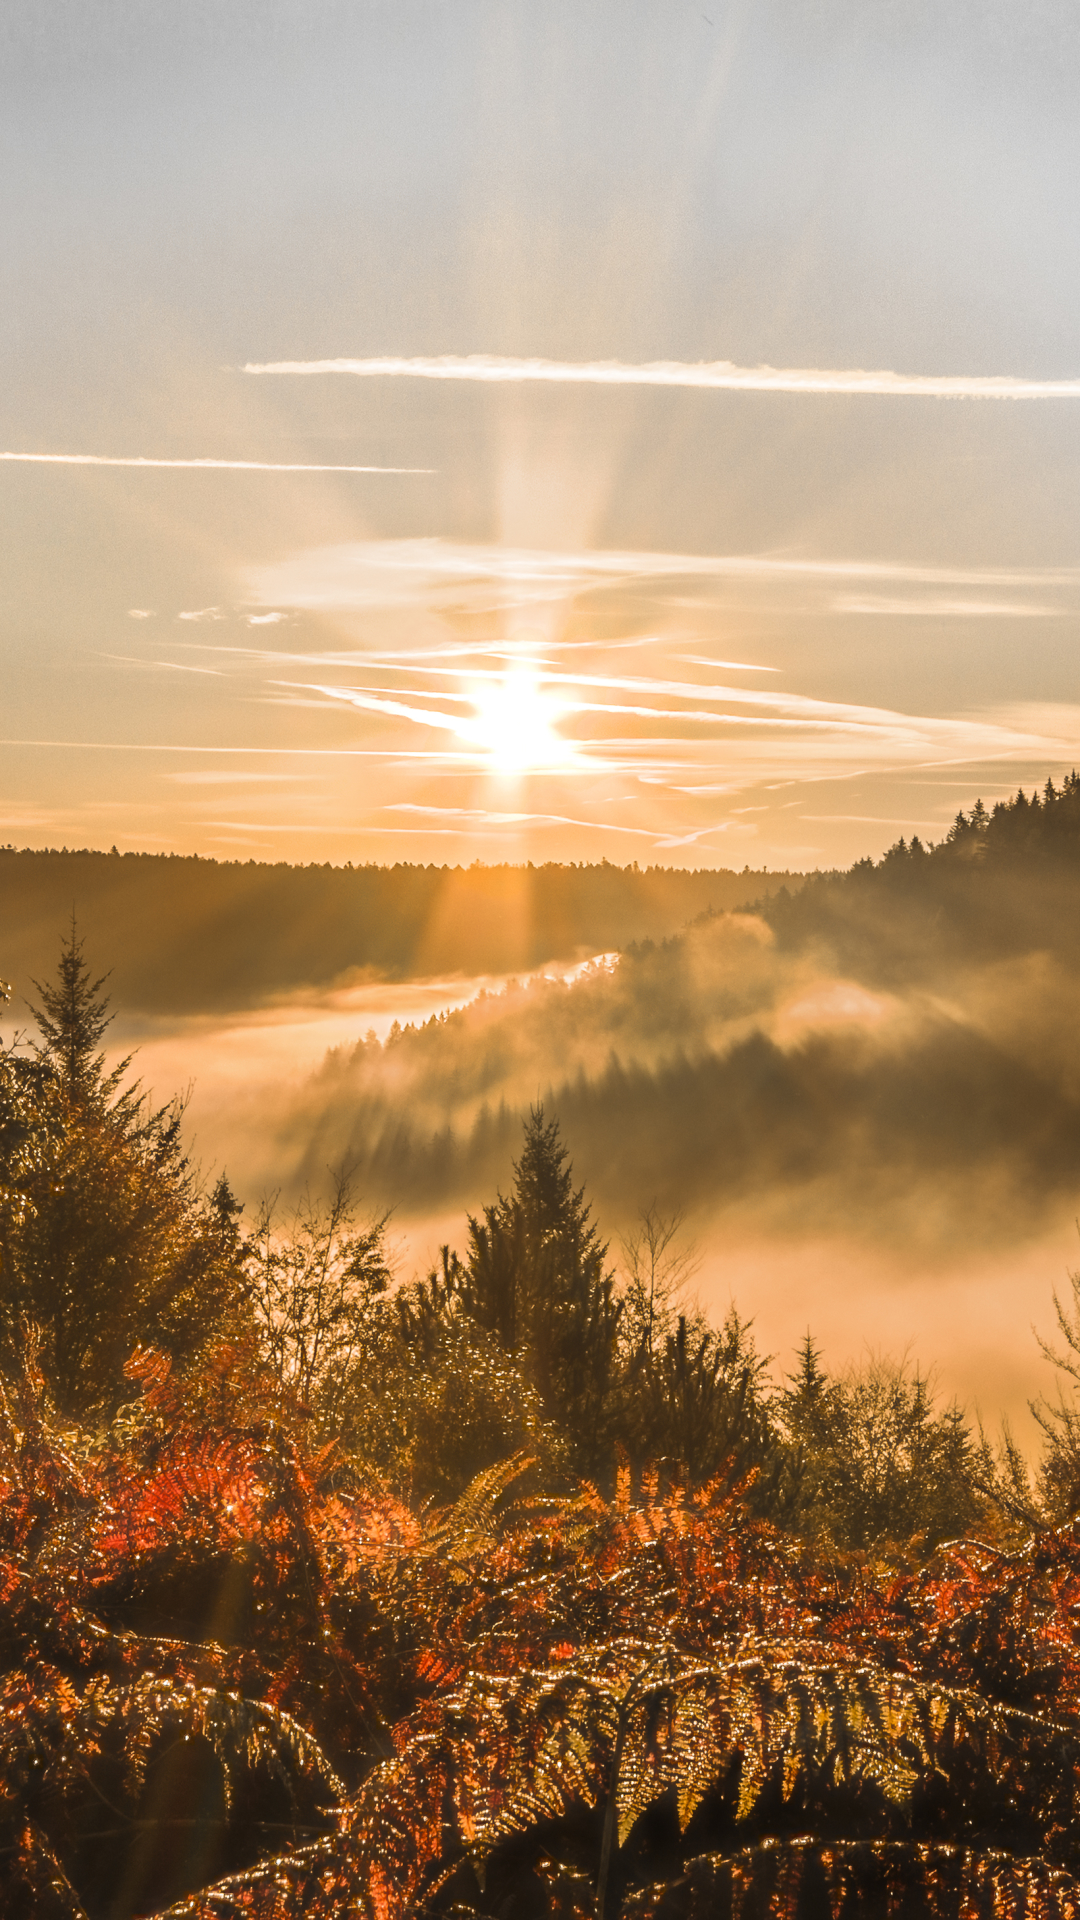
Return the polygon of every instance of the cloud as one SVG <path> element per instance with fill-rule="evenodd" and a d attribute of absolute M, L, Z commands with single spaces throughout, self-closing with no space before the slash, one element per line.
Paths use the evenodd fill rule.
<path fill-rule="evenodd" d="M 0 747 L 64 751 L 123 752 L 135 753 L 252 756 L 275 758 L 379 759 L 408 757 L 397 749 L 390 751 L 360 746 L 336 747 L 256 747 L 244 744 L 219 745 L 191 742 L 96 741 L 26 737 L 0 738 Z"/>
<path fill-rule="evenodd" d="M 304 781 L 309 777 L 307 773 L 289 773 L 259 770 L 242 771 L 212 770 L 171 772 L 161 776 L 171 782 L 186 785 L 213 785 L 247 783 L 260 784 Z"/>
<path fill-rule="evenodd" d="M 450 732 L 458 732 L 460 718 L 444 713 L 417 708 L 381 694 L 368 693 L 363 690 L 315 684 L 307 690 L 323 695 L 328 701 L 345 703 L 362 709 Z M 292 683 L 278 682 L 284 687 Z"/>
<path fill-rule="evenodd" d="M 816 559 L 790 554 L 699 554 L 614 550 L 561 551 L 419 538 L 349 543 L 304 550 L 247 574 L 248 597 L 257 604 L 311 611 L 343 611 L 417 606 L 485 609 L 564 602 L 583 593 L 675 579 L 828 585 L 842 582 L 870 586 L 926 586 L 938 589 L 1075 589 L 1080 583 L 1080 568 L 1033 569 L 954 568 L 858 559 Z"/>
<path fill-rule="evenodd" d="M 187 673 L 219 678 L 223 677 L 223 669 L 156 659 L 145 660 L 134 657 L 105 653 L 101 657 L 119 664 L 131 665 L 143 670 L 163 669 L 169 671 Z"/>
<path fill-rule="evenodd" d="M 1022 400 L 1031 399 L 1080 398 L 1080 379 L 1030 379 L 1012 376 L 946 375 L 911 375 L 891 371 L 756 368 L 742 367 L 726 361 L 625 363 L 616 361 L 573 362 L 476 354 L 467 356 L 337 358 L 324 360 L 247 363 L 242 371 L 255 375 L 312 375 L 343 374 L 368 378 L 411 378 L 491 384 L 547 383 L 620 387 L 654 387 L 768 393 Z"/>
<path fill-rule="evenodd" d="M 138 608 L 133 608 L 128 610 L 128 617 L 137 620 L 144 620 L 154 617 L 154 610 Z"/>
<path fill-rule="evenodd" d="M 605 716 L 662 723 L 660 728 L 613 738 L 601 734 L 573 740 L 580 769 L 656 770 L 660 769 L 706 770 L 719 758 L 744 772 L 791 759 L 801 765 L 855 758 L 864 764 L 901 765 L 946 758 L 966 761 L 1031 759 L 1070 750 L 1074 709 L 1045 707 L 1015 715 L 928 716 L 813 698 L 802 694 L 638 677 L 553 673 L 542 676 L 541 685 L 581 691 L 582 698 L 563 700 L 566 717 Z M 435 698 L 422 687 L 410 689 L 410 699 L 369 687 L 278 682 L 282 685 L 371 712 L 460 736 L 464 730 L 461 717 L 444 709 L 417 706 L 415 700 Z M 586 696 L 595 689 L 649 697 L 601 701 Z M 711 730 L 712 737 L 690 737 L 669 731 L 674 724 Z M 464 705 L 469 696 L 445 694 L 440 697 Z M 669 758 L 671 748 L 681 750 L 677 759 Z"/>
<path fill-rule="evenodd" d="M 202 458 L 180 459 L 137 456 L 119 457 L 90 454 L 45 453 L 14 451 L 1 451 L 1 462 L 72 466 L 171 469 L 200 469 L 234 471 L 405 475 L 432 474 L 436 469 L 392 467 L 371 465 L 331 465 L 311 463 L 290 463 Z"/>
<path fill-rule="evenodd" d="M 213 621 L 223 620 L 226 616 L 219 607 L 212 606 L 203 609 L 181 611 L 178 615 L 179 619 L 186 622 Z"/>
<path fill-rule="evenodd" d="M 960 618 L 981 618 L 992 617 L 1025 618 L 1052 617 L 1060 611 L 1051 605 L 998 601 L 968 600 L 944 597 L 891 597 L 880 595 L 838 595 L 833 603 L 834 610 L 843 613 L 911 617 Z"/>
<path fill-rule="evenodd" d="M 538 687 L 560 709 L 559 732 L 568 750 L 561 762 L 518 769 L 516 791 L 473 784 L 499 772 L 487 741 L 470 737 L 471 681 L 465 672 L 456 688 L 409 680 L 396 668 L 392 682 L 380 687 L 378 659 L 367 659 L 363 680 L 350 686 L 350 674 L 262 683 L 330 712 L 352 709 L 359 751 L 400 772 L 421 770 L 444 787 L 412 797 L 407 785 L 385 794 L 377 832 L 440 832 L 451 824 L 472 837 L 566 830 L 587 822 L 605 837 L 631 799 L 635 835 L 672 859 L 698 846 L 713 859 L 733 835 L 760 834 L 766 821 L 738 818 L 735 811 L 763 785 L 780 780 L 797 794 L 790 804 L 849 832 L 856 822 L 887 836 L 896 804 L 870 788 L 838 811 L 821 807 L 820 782 L 860 781 L 970 768 L 970 789 L 994 787 L 1005 769 L 1025 784 L 1074 761 L 1080 741 L 1080 710 L 1064 705 L 937 714 L 823 700 L 770 683 L 747 688 L 725 682 L 566 673 L 539 674 Z M 783 837 L 786 863 L 819 859 L 821 848 L 793 848 Z M 919 804 L 913 817 L 919 832 L 938 837 Z M 274 657 L 261 650 L 254 657 L 262 667 Z"/>
<path fill-rule="evenodd" d="M 544 812 L 500 812 L 485 808 L 470 808 L 401 802 L 388 804 L 384 811 L 436 818 L 458 819 L 472 828 L 493 829 L 501 826 L 534 823 L 578 827 L 594 832 L 598 831 L 643 837 L 655 842 L 656 834 L 646 829 L 620 826 L 604 821 L 583 820 L 567 815 Z"/>

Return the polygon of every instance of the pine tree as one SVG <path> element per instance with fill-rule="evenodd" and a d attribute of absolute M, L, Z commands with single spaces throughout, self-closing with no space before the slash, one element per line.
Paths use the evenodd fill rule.
<path fill-rule="evenodd" d="M 184 1153 L 181 1101 L 154 1111 L 136 1085 L 122 1085 L 127 1061 L 107 1073 L 99 1045 L 112 1017 L 101 979 L 93 978 L 74 922 L 52 983 L 35 983 L 42 1004 L 34 1011 L 44 1040 L 32 1054 L 4 1055 L 0 1089 L 0 1365 L 17 1367 L 28 1327 L 36 1329 L 39 1363 L 61 1407 L 75 1412 L 114 1401 L 122 1386 L 124 1366 L 136 1345 L 157 1344 L 182 1361 L 229 1324 L 247 1289 L 234 1200 L 226 1182 L 205 1198 Z"/>
<path fill-rule="evenodd" d="M 455 1282 L 461 1306 L 479 1325 L 494 1334 L 534 1387 L 546 1412 L 566 1433 L 576 1465 L 593 1472 L 605 1461 L 606 1433 L 615 1374 L 619 1313 L 607 1253 L 582 1188 L 574 1189 L 571 1166 L 556 1121 L 546 1121 L 542 1104 L 531 1109 L 511 1195 L 485 1208 L 480 1218 L 470 1216 L 468 1254 Z"/>
<path fill-rule="evenodd" d="M 92 979 L 73 912 L 70 931 L 62 945 L 55 983 L 33 981 L 42 1005 L 29 1007 L 43 1037 L 40 1053 L 56 1071 L 67 1097 L 78 1105 L 85 1106 L 104 1100 L 119 1084 L 129 1062 L 125 1061 L 107 1077 L 104 1071 L 104 1056 L 96 1051 L 113 1018 L 104 989 L 108 976 Z"/>
<path fill-rule="evenodd" d="M 821 1368 L 819 1354 L 808 1333 L 799 1355 L 799 1364 L 779 1402 L 781 1418 L 794 1454 L 791 1471 L 797 1490 L 793 1519 L 806 1536 L 828 1538 L 841 1547 L 863 1550 L 885 1541 L 910 1542 L 917 1537 L 932 1544 L 974 1523 L 980 1515 L 980 1464 L 974 1439 L 958 1406 L 937 1408 L 927 1377 L 901 1363 L 876 1356 L 831 1378 Z"/>

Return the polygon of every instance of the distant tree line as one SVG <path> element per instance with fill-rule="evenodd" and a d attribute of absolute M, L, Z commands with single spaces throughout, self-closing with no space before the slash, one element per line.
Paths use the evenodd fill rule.
<path fill-rule="evenodd" d="M 81 926 L 95 948 L 109 947 L 117 957 L 113 984 L 126 1010 L 206 1011 L 256 1002 L 268 995 L 328 984 L 353 970 L 394 978 L 446 973 L 504 974 L 623 947 L 635 939 L 663 937 L 705 909 L 737 907 L 800 876 L 594 863 L 451 867 L 405 863 L 348 865 L 223 861 L 171 854 L 17 849 L 0 847 L 0 962 L 6 975 L 26 979 L 50 965 L 55 929 L 75 904 Z"/>
<path fill-rule="evenodd" d="M 827 944 L 840 964 L 858 970 L 863 977 L 912 982 L 955 964 L 1043 949 L 1074 968 L 1080 951 L 1080 776 L 1073 770 L 1056 786 L 1049 778 L 1041 791 L 1019 792 L 987 809 L 980 798 L 966 815 L 962 809 L 942 841 L 925 845 L 918 835 L 896 841 L 878 862 L 863 858 L 846 872 L 813 874 L 796 893 L 784 887 L 762 904 L 762 913 L 787 948 Z"/>

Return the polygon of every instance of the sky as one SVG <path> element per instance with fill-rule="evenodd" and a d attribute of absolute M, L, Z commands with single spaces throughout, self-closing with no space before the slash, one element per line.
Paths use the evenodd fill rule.
<path fill-rule="evenodd" d="M 587 860 L 784 869 L 849 863 L 912 832 L 939 839 L 959 808 L 1062 773 L 1080 759 L 1080 250 L 1075 246 L 1080 14 L 1060 0 L 530 0 L 7 0 L 0 23 L 0 841 L 311 861 Z"/>

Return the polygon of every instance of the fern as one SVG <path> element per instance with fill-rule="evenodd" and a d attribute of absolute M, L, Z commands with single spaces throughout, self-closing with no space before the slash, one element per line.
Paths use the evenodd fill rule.
<path fill-rule="evenodd" d="M 195 1398 L 155 1355 L 137 1357 L 130 1403 L 97 1435 L 56 1416 L 31 1365 L 0 1401 L 0 1838 L 9 1866 L 0 1911 L 90 1920 L 139 1908 L 204 1920 L 329 1920 L 347 1912 L 375 1920 L 542 1910 L 572 1920 L 829 1915 L 1079 1917 L 1070 1876 L 1080 1865 L 1080 1537 L 1069 1527 L 1009 1554 L 971 1540 L 944 1548 L 926 1570 L 897 1578 L 863 1563 L 826 1562 L 749 1517 L 739 1490 L 660 1491 L 657 1475 L 620 1476 L 613 1505 L 586 1486 L 564 1500 L 530 1500 L 520 1457 L 487 1470 L 451 1508 L 417 1515 L 375 1487 L 359 1487 L 284 1422 L 243 1356 L 224 1354 Z M 218 1796 L 187 1819 L 160 1784 L 189 1754 Z M 207 1845 L 173 1873 L 168 1846 L 185 1822 Z"/>
<path fill-rule="evenodd" d="M 705 1856 L 692 1860 L 677 1881 L 640 1890 L 625 1901 L 625 1920 L 713 1920 L 738 1914 L 741 1920 L 795 1920 L 796 1915 L 809 1913 L 830 1920 L 897 1920 L 914 1913 L 957 1913 L 981 1920 L 1074 1920 L 1080 1909 L 1080 1884 L 1040 1859 L 1019 1859 L 1007 1854 L 904 1842 L 824 1843 L 806 1838 L 786 1842 L 770 1841 L 730 1856 Z"/>

